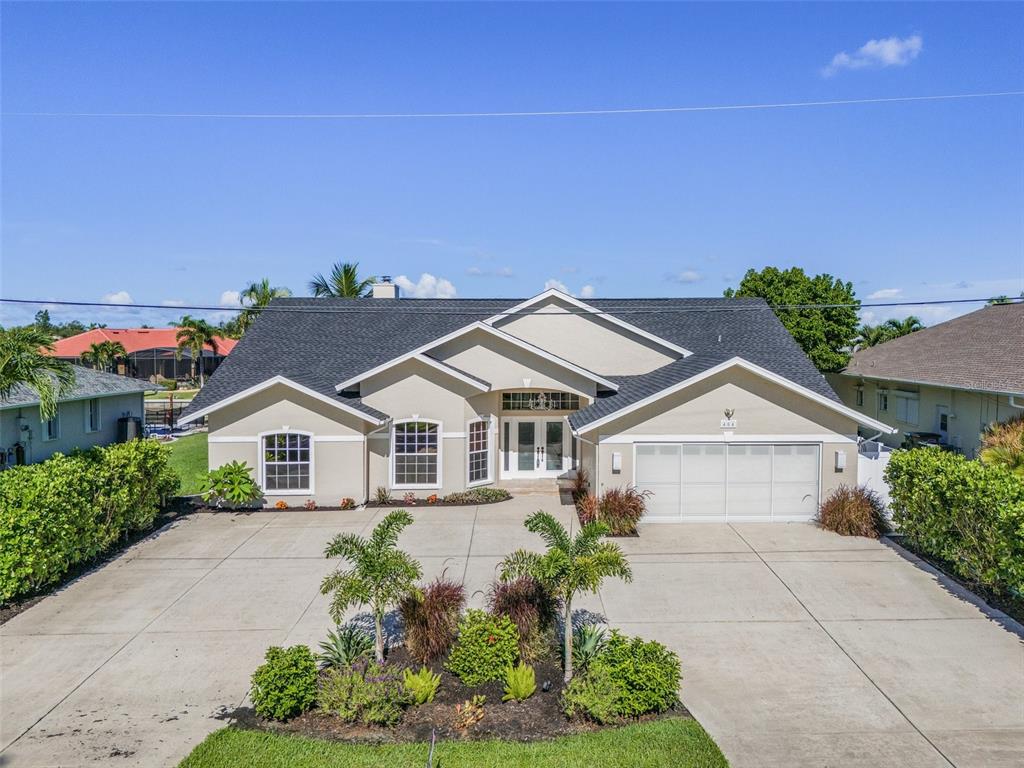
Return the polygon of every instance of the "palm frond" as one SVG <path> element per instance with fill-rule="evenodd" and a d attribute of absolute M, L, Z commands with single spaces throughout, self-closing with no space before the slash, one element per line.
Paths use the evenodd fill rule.
<path fill-rule="evenodd" d="M 341 557 L 353 562 L 358 559 L 368 546 L 367 540 L 358 534 L 350 533 L 336 535 L 328 544 L 324 551 L 325 557 Z"/>
<path fill-rule="evenodd" d="M 414 520 L 411 514 L 403 509 L 392 511 L 382 519 L 380 523 L 375 526 L 370 538 L 370 546 L 378 551 L 395 546 L 403 529 L 412 524 Z"/>
<path fill-rule="evenodd" d="M 500 580 L 509 581 L 525 576 L 532 576 L 536 578 L 542 557 L 539 553 L 520 549 L 512 552 L 505 557 L 500 564 Z"/>
<path fill-rule="evenodd" d="M 534 513 L 527 518 L 524 524 L 528 530 L 541 536 L 545 543 L 549 548 L 561 550 L 565 552 L 571 551 L 572 541 L 564 526 L 551 514 L 542 510 Z"/>

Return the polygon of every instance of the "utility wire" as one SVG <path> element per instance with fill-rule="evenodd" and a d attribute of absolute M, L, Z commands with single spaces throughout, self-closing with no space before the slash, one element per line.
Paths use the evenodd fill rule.
<path fill-rule="evenodd" d="M 268 305 L 263 307 L 204 305 L 120 304 L 101 302 L 0 298 L 0 303 L 48 306 L 100 307 L 107 309 L 157 309 L 167 311 L 185 310 L 211 312 L 268 312 L 306 314 L 352 314 L 367 311 L 398 311 L 402 314 L 445 315 L 475 315 L 486 314 L 490 317 L 536 314 L 533 309 L 511 310 L 493 312 L 481 307 L 467 306 L 463 309 L 435 305 L 416 307 L 417 299 L 402 299 L 403 305 L 397 309 L 394 304 L 381 305 L 376 303 L 380 299 L 350 300 L 337 300 L 329 306 Z M 886 302 L 853 304 L 790 304 L 764 305 L 751 303 L 739 306 L 691 306 L 637 307 L 633 305 L 614 306 L 615 299 L 599 300 L 604 306 L 594 310 L 572 308 L 544 314 L 554 317 L 561 315 L 580 315 L 669 314 L 776 310 L 827 309 L 852 308 L 856 309 L 977 303 L 988 303 L 993 297 L 981 298 Z M 460 303 L 460 302 L 491 301 L 495 299 L 434 299 L 429 301 Z M 1024 303 L 1024 299 L 1009 298 L 1006 303 Z M 639 299 L 643 301 L 672 301 L 672 299 Z M 305 301 L 318 302 L 324 300 L 306 297 Z M 728 298 L 714 299 L 726 305 Z M 509 299 L 510 303 L 521 299 Z"/>
<path fill-rule="evenodd" d="M 3 112 L 1 117 L 58 118 L 141 118 L 164 119 L 244 119 L 267 120 L 356 120 L 401 119 L 562 117 L 585 116 L 601 116 L 785 109 L 811 107 L 960 100 L 971 99 L 1024 96 L 1024 90 L 875 98 L 723 105 L 618 108 L 573 110 L 465 112 L 381 113 L 223 113 L 201 112 L 54 112 L 33 111 Z"/>

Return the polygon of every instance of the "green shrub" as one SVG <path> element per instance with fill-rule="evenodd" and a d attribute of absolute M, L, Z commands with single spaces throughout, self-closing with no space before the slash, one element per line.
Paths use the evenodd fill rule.
<path fill-rule="evenodd" d="M 333 713 L 346 722 L 359 722 L 365 725 L 394 726 L 400 721 L 405 707 L 411 702 L 412 698 L 402 678 L 393 668 L 372 662 L 363 669 L 358 667 L 350 669 L 332 669 L 321 679 L 317 699 L 320 709 Z"/>
<path fill-rule="evenodd" d="M 440 683 L 440 675 L 433 672 L 424 665 L 418 672 L 414 672 L 410 669 L 404 669 L 403 674 L 404 685 L 411 698 L 413 704 L 417 705 L 432 702 Z"/>
<path fill-rule="evenodd" d="M 272 720 L 286 720 L 310 709 L 316 700 L 317 684 L 317 666 L 311 651 L 306 645 L 298 645 L 287 648 L 273 646 L 266 651 L 264 664 L 257 668 L 252 677 L 251 697 L 257 714 Z"/>
<path fill-rule="evenodd" d="M 463 491 L 453 492 L 443 497 L 442 501 L 447 504 L 483 504 L 507 500 L 512 497 L 510 493 L 507 489 L 487 487 L 480 487 Z"/>
<path fill-rule="evenodd" d="M 0 473 L 0 603 L 60 581 L 71 567 L 100 555 L 132 531 L 147 529 L 153 524 L 163 499 L 177 490 L 178 480 L 168 463 L 169 450 L 155 441 L 137 440 L 68 455 L 57 454 L 40 464 L 12 468 Z"/>
<path fill-rule="evenodd" d="M 889 530 L 888 520 L 886 519 L 884 505 L 879 494 L 866 486 L 857 486 L 839 485 L 820 505 L 817 515 L 817 521 L 820 526 L 843 536 L 859 536 L 877 539 Z"/>
<path fill-rule="evenodd" d="M 373 638 L 367 633 L 352 625 L 337 627 L 337 632 L 328 631 L 326 640 L 319 644 L 321 652 L 318 656 L 321 668 L 348 668 L 361 659 L 369 658 L 373 650 Z"/>
<path fill-rule="evenodd" d="M 599 676 L 607 674 L 618 690 L 615 709 L 618 715 L 624 717 L 636 717 L 649 712 L 660 712 L 673 706 L 678 701 L 678 691 L 681 675 L 679 659 L 674 653 L 656 641 L 645 641 L 638 637 L 629 638 L 613 630 L 602 651 L 590 662 L 589 673 Z"/>
<path fill-rule="evenodd" d="M 520 701 L 529 698 L 536 690 L 536 678 L 534 668 L 521 662 L 518 666 L 507 668 L 505 675 L 505 686 L 502 701 Z"/>
<path fill-rule="evenodd" d="M 516 626 L 519 636 L 520 657 L 527 661 L 536 659 L 550 651 L 551 634 L 559 606 L 547 588 L 533 576 L 525 575 L 508 581 L 498 580 L 491 584 L 487 596 L 487 605 L 492 614 L 508 616 Z"/>
<path fill-rule="evenodd" d="M 202 499 L 208 503 L 215 503 L 218 507 L 226 505 L 236 506 L 249 504 L 262 497 L 262 490 L 253 478 L 252 471 L 245 462 L 237 461 L 232 461 L 208 472 L 205 484 L 206 489 L 202 494 Z"/>
<path fill-rule="evenodd" d="M 594 669 L 574 677 L 564 691 L 562 697 L 563 710 L 568 717 L 573 718 L 580 717 L 601 724 L 611 723 L 619 719 L 619 705 L 620 689 L 612 677 L 611 671 L 607 669 Z"/>
<path fill-rule="evenodd" d="M 494 680 L 502 679 L 506 669 L 518 660 L 519 633 L 512 621 L 506 616 L 494 616 L 482 610 L 469 610 L 459 623 L 457 640 L 446 663 L 446 668 L 461 679 L 468 686 L 476 686 Z"/>
<path fill-rule="evenodd" d="M 890 504 L 894 521 L 915 546 L 925 553 L 948 562 L 960 577 L 998 592 L 1024 593 L 1024 482 L 1006 467 L 971 460 L 934 447 L 894 452 L 884 475 L 891 491 Z"/>

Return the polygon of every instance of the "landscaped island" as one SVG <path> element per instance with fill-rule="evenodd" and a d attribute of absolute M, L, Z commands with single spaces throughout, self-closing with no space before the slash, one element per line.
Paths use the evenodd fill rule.
<path fill-rule="evenodd" d="M 632 579 L 630 565 L 602 522 L 585 523 L 573 537 L 554 516 L 541 511 L 529 516 L 524 525 L 542 538 L 547 551 L 517 550 L 503 559 L 487 595 L 487 609 L 467 609 L 463 586 L 442 576 L 423 586 L 421 564 L 396 546 L 402 530 L 414 521 L 406 510 L 394 510 L 365 537 L 350 533 L 333 538 L 324 554 L 342 559 L 342 565 L 324 579 L 320 590 L 331 597 L 329 612 L 337 627 L 321 644 L 317 655 L 307 645 L 268 648 L 265 661 L 252 675 L 251 708 L 237 711 L 234 728 L 214 735 L 185 761 L 186 766 L 246 764 L 255 767 L 275 765 L 587 765 L 725 766 L 719 750 L 677 700 L 681 673 L 678 656 L 658 642 L 627 636 L 581 620 L 573 611 L 573 598 L 596 591 L 606 578 Z M 402 643 L 389 642 L 389 616 L 395 610 L 400 618 Z M 343 624 L 352 608 L 366 608 L 368 613 Z"/>

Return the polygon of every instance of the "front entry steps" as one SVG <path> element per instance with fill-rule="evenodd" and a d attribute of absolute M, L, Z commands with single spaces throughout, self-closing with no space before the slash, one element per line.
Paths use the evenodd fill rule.
<path fill-rule="evenodd" d="M 514 495 L 543 495 L 558 496 L 560 491 L 560 481 L 553 478 L 536 478 L 534 479 L 511 479 L 499 481 L 498 486 L 507 490 Z"/>

